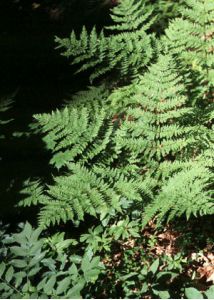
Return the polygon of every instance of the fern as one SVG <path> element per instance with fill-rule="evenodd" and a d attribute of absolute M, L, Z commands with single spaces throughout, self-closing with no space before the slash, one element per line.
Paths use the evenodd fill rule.
<path fill-rule="evenodd" d="M 205 167 L 199 164 L 195 163 L 193 166 L 174 175 L 163 185 L 162 189 L 153 202 L 145 209 L 143 221 L 143 226 L 156 215 L 158 222 L 159 223 L 167 218 L 168 221 L 172 220 L 185 214 L 188 220 L 191 215 L 198 216 L 213 214 L 214 212 L 213 190 L 211 189 L 211 185 L 213 181 L 213 174 Z"/>
<path fill-rule="evenodd" d="M 27 183 L 26 188 L 21 192 L 27 196 L 20 204 L 22 206 L 40 205 L 41 209 L 39 215 L 39 223 L 41 228 L 45 228 L 51 225 L 59 224 L 61 222 L 65 223 L 70 220 L 75 222 L 78 221 L 83 220 L 86 213 L 95 216 L 102 214 L 104 217 L 113 207 L 117 212 L 121 211 L 121 200 L 124 196 L 127 200 L 136 201 L 140 201 L 144 192 L 145 195 L 151 186 L 151 182 L 142 182 L 129 178 L 118 171 L 102 169 L 101 168 L 90 171 L 87 168 L 77 164 L 69 164 L 69 173 L 66 175 L 54 178 L 54 185 L 52 185 L 42 191 L 43 188 L 36 182 L 31 184 Z"/>
<path fill-rule="evenodd" d="M 53 156 L 50 162 L 60 169 L 63 167 L 67 169 L 67 174 L 55 177 L 53 185 L 45 187 L 37 181 L 35 182 L 27 182 L 22 194 L 29 195 L 19 204 L 23 206 L 39 205 L 41 208 L 39 215 L 39 224 L 44 228 L 53 224 L 65 223 L 70 220 L 76 222 L 84 219 L 86 213 L 94 216 L 105 215 L 113 208 L 116 212 L 121 212 L 121 202 L 123 198 L 133 203 L 138 202 L 144 203 L 144 199 L 151 197 L 151 189 L 154 185 L 154 181 L 150 178 L 142 178 L 139 171 L 139 167 L 130 159 L 133 155 L 122 150 L 117 143 L 119 127 L 112 122 L 112 118 L 104 110 L 97 107 L 95 111 L 92 111 L 87 108 L 71 108 L 67 107 L 60 111 L 58 110 L 49 114 L 36 115 L 35 117 L 44 136 L 43 140 Z"/>
<path fill-rule="evenodd" d="M 202 107 L 190 106 L 188 74 L 200 77 L 198 90 L 208 99 L 211 94 L 207 95 L 204 90 L 212 85 L 212 53 L 210 36 L 212 17 L 212 6 L 209 1 L 198 0 L 195 8 L 192 0 L 187 0 L 188 10 L 182 10 L 183 17 L 172 22 L 166 34 L 164 49 L 167 54 L 159 56 L 144 74 L 140 76 L 156 53 L 153 49 L 154 36 L 147 32 L 153 21 L 151 11 L 144 5 L 144 1 L 123 0 L 112 11 L 111 17 L 115 24 L 106 27 L 98 34 L 94 27 L 90 34 L 84 27 L 78 39 L 73 31 L 69 39 L 57 39 L 59 46 L 65 48 L 64 55 L 74 57 L 73 64 L 81 63 L 80 72 L 93 67 L 92 80 L 109 71 L 115 70 L 119 71 L 119 79 L 126 81 L 126 76 L 131 75 L 132 83 L 128 86 L 118 88 L 111 93 L 112 84 L 107 92 L 107 86 L 93 87 L 74 96 L 64 109 L 47 114 L 41 114 L 35 116 L 47 148 L 52 154 L 51 162 L 58 170 L 58 176 L 54 176 L 52 185 L 46 186 L 38 182 L 29 183 L 23 192 L 29 196 L 19 204 L 25 206 L 36 205 L 40 207 L 39 222 L 42 228 L 71 220 L 77 224 L 84 219 L 87 214 L 103 219 L 112 209 L 120 214 L 123 200 L 131 204 L 131 208 L 145 209 L 146 222 L 155 215 L 161 220 L 168 214 L 169 220 L 186 213 L 187 216 L 207 214 L 208 206 L 212 211 L 210 185 L 211 180 L 213 135 L 211 131 L 213 111 L 208 105 L 202 114 Z M 202 21 L 196 21 L 199 11 L 204 17 Z M 193 59 L 196 59 L 198 68 L 193 68 Z M 186 194 L 186 204 L 181 203 Z M 180 203 L 177 209 L 175 203 Z"/>
<path fill-rule="evenodd" d="M 214 44 L 213 39 L 214 29 L 213 31 L 214 23 L 213 24 L 214 16 L 214 4 L 212 0 L 199 0 L 195 1 L 191 0 L 185 0 L 185 6 L 181 9 L 182 17 L 174 20 L 166 31 L 166 35 L 163 39 L 164 46 L 183 64 L 184 68 L 188 68 L 192 73 L 191 78 L 198 77 L 198 85 L 194 83 L 193 89 L 198 90 L 198 93 L 208 100 L 209 97 L 213 98 L 214 72 L 213 73 L 214 61 Z"/>
<path fill-rule="evenodd" d="M 106 107 L 106 112 L 110 111 L 109 110 L 109 107 L 107 99 L 110 94 L 110 92 L 107 86 L 103 84 L 97 87 L 95 86 L 89 86 L 87 90 L 81 91 L 79 92 L 67 99 L 65 103 L 67 107 L 71 108 L 78 108 L 76 109 L 87 108 L 90 112 L 90 110 L 95 111 L 99 108 L 100 109 L 105 109 Z"/>
<path fill-rule="evenodd" d="M 185 88 L 182 82 L 182 78 L 177 74 L 175 65 L 173 63 L 173 59 L 169 56 L 161 56 L 156 64 L 150 67 L 149 71 L 137 82 L 126 88 L 122 88 L 122 92 L 118 91 L 110 97 L 114 107 L 124 107 L 125 120 L 121 122 L 120 130 L 118 130 L 115 142 L 118 148 L 124 148 L 133 155 L 133 159 L 138 156 L 140 163 L 149 166 L 153 168 L 155 162 L 160 163 L 166 160 L 172 161 L 184 158 L 184 155 L 188 155 L 188 151 L 194 140 L 191 134 L 192 130 L 191 126 L 186 125 L 184 119 L 188 120 L 192 113 L 192 109 L 186 106 L 187 99 L 185 95 Z"/>
<path fill-rule="evenodd" d="M 152 6 L 157 16 L 156 21 L 153 27 L 156 33 L 157 31 L 159 34 L 163 34 L 164 29 L 168 26 L 168 24 L 172 19 L 177 17 L 180 16 L 180 8 L 183 3 L 186 0 L 161 0 L 153 1 L 147 0 L 148 4 Z"/>
<path fill-rule="evenodd" d="M 106 122 L 105 117 L 106 115 L 104 110 L 95 110 L 92 115 L 89 109 L 85 108 L 79 109 L 70 109 L 66 107 L 65 109 L 61 111 L 57 110 L 51 114 L 46 114 L 36 115 L 35 117 L 39 124 L 42 128 L 42 132 L 46 134 L 43 140 L 46 144 L 48 149 L 52 150 L 53 156 L 51 163 L 54 164 L 58 169 L 69 162 L 73 162 L 81 153 L 81 161 L 85 161 L 91 160 L 98 155 L 101 151 L 105 149 L 110 141 L 110 137 L 113 132 L 113 128 L 112 124 L 108 123 L 104 126 Z"/>
<path fill-rule="evenodd" d="M 91 82 L 98 77 L 108 72 L 116 69 L 121 76 L 134 76 L 149 63 L 154 54 L 155 40 L 153 35 L 146 33 L 153 21 L 153 18 L 151 17 L 152 11 L 146 8 L 143 0 L 136 2 L 133 0 L 125 0 L 119 2 L 118 6 L 117 6 L 112 9 L 111 17 L 115 24 L 115 25 L 105 27 L 99 34 L 95 28 L 88 34 L 84 26 L 78 40 L 74 32 L 72 32 L 70 38 L 63 38 L 65 39 L 56 38 L 56 42 L 59 44 L 58 48 L 64 48 L 67 50 L 62 54 L 67 57 L 74 57 L 72 64 L 83 64 L 78 70 L 78 73 L 91 68 L 94 69 L 90 77 Z"/>

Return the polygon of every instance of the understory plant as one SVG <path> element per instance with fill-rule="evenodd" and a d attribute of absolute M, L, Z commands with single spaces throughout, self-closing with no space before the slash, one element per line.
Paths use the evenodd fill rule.
<path fill-rule="evenodd" d="M 95 27 L 91 30 L 84 27 L 79 35 L 73 31 L 68 38 L 56 38 L 57 45 L 80 72 L 90 69 L 89 83 L 97 84 L 74 95 L 55 111 L 34 115 L 35 126 L 50 156 L 53 173 L 52 179 L 48 182 L 41 178 L 34 178 L 26 181 L 21 192 L 22 198 L 18 205 L 23 207 L 36 206 L 38 210 L 38 228 L 34 230 L 27 222 L 21 232 L 10 236 L 3 234 L 0 270 L 1 280 L 0 289 L 4 297 L 39 297 L 70 298 L 83 296 L 87 298 L 94 297 L 154 298 L 186 297 L 190 298 L 194 295 L 209 298 L 213 291 L 211 284 L 198 291 L 198 273 L 202 274 L 199 263 L 183 250 L 187 246 L 173 244 L 179 237 L 179 233 L 169 232 L 170 239 L 166 238 L 167 228 L 177 222 L 190 224 L 196 218 L 200 220 L 208 219 L 214 215 L 213 184 L 213 141 L 213 85 L 214 79 L 213 26 L 214 6 L 212 0 L 187 0 L 177 3 L 179 17 L 171 20 L 164 33 L 155 31 L 157 6 L 147 1 L 120 0 L 110 12 L 112 23 L 99 32 Z M 168 248 L 158 242 L 160 235 L 156 236 L 156 230 L 162 230 L 162 238 L 169 242 Z M 167 1 L 159 1 L 163 10 L 165 5 Z M 189 271 L 192 262 L 194 272 Z M 67 233 L 71 239 L 65 239 Z"/>
<path fill-rule="evenodd" d="M 20 225 L 20 232 L 12 234 L 1 233 L 1 250 L 0 254 L 1 258 L 0 267 L 0 294 L 1 299 L 20 299 L 28 298 L 32 299 L 45 298 L 81 298 L 81 292 L 87 284 L 96 280 L 103 267 L 100 261 L 99 257 L 93 257 L 89 252 L 82 255 L 77 255 L 71 251 L 68 247 L 75 243 L 70 239 L 66 239 L 59 235 L 48 239 L 41 236 L 41 229 L 33 229 L 29 223 Z"/>

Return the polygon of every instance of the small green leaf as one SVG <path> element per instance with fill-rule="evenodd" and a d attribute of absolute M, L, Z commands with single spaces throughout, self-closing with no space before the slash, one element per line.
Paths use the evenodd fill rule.
<path fill-rule="evenodd" d="M 89 270 L 86 270 L 88 271 L 84 273 L 84 277 L 87 282 L 94 282 L 97 278 L 100 272 L 99 269 L 93 269 Z"/>
<path fill-rule="evenodd" d="M 13 276 L 14 272 L 14 268 L 11 266 L 10 266 L 5 275 L 5 280 L 8 282 L 10 282 Z"/>
<path fill-rule="evenodd" d="M 37 292 L 34 292 L 34 293 L 30 295 L 30 299 L 38 299 L 39 297 Z"/>
<path fill-rule="evenodd" d="M 22 248 L 23 247 L 14 246 L 10 248 L 11 251 L 14 255 L 19 256 L 24 256 L 24 258 L 27 254 L 27 251 Z"/>
<path fill-rule="evenodd" d="M 208 299 L 214 299 L 214 285 L 212 286 L 204 293 Z"/>
<path fill-rule="evenodd" d="M 68 298 L 73 299 L 80 299 L 81 297 L 80 293 L 83 288 L 84 288 L 85 282 L 84 280 L 80 280 L 77 284 L 68 291 L 67 296 Z"/>
<path fill-rule="evenodd" d="M 123 227 L 120 227 L 116 229 L 114 235 L 115 240 L 118 240 L 122 235 L 125 236 L 124 238 L 126 238 L 125 234 L 124 229 Z"/>
<path fill-rule="evenodd" d="M 32 248 L 31 246 L 30 253 L 28 253 L 32 256 L 35 256 L 39 254 L 37 253 L 42 251 L 41 250 L 43 245 L 43 241 L 41 238 L 41 240 L 34 242 Z"/>
<path fill-rule="evenodd" d="M 170 297 L 170 295 L 168 291 L 159 291 L 158 294 L 161 299 L 169 299 Z"/>
<path fill-rule="evenodd" d="M 15 279 L 15 287 L 18 288 L 21 284 L 23 280 L 24 277 L 26 277 L 26 273 L 24 272 L 18 272 L 14 275 Z"/>
<path fill-rule="evenodd" d="M 166 277 L 168 277 L 172 280 L 179 275 L 178 274 L 178 273 L 167 271 L 161 271 L 163 272 L 158 272 L 158 274 L 156 276 L 157 279 L 159 279 L 165 276 Z"/>
<path fill-rule="evenodd" d="M 41 262 L 41 261 L 45 256 L 45 254 L 47 253 L 43 252 L 38 255 L 32 258 L 32 259 L 29 264 L 29 267 L 32 267 Z"/>
<path fill-rule="evenodd" d="M 4 262 L 3 261 L 0 265 L 0 278 L 1 278 L 6 268 L 6 266 Z"/>
<path fill-rule="evenodd" d="M 76 275 L 78 275 L 78 270 L 75 264 L 73 263 L 71 267 L 70 267 L 68 271 L 69 271 L 69 274 Z"/>
<path fill-rule="evenodd" d="M 37 290 L 39 291 L 39 290 L 43 289 L 46 283 L 46 279 L 48 279 L 46 277 L 42 279 L 37 286 Z M 44 297 L 43 296 L 43 298 L 44 298 Z"/>
<path fill-rule="evenodd" d="M 21 268 L 25 268 L 27 266 L 27 262 L 24 260 L 17 259 L 13 259 L 11 262 L 11 263 L 14 267 Z"/>
<path fill-rule="evenodd" d="M 25 283 L 22 289 L 23 292 L 26 293 L 29 291 L 30 286 L 30 282 L 29 281 Z"/>
<path fill-rule="evenodd" d="M 82 257 L 81 269 L 84 271 L 82 272 L 86 272 L 90 267 L 90 263 L 89 259 L 87 255 L 84 255 L 83 259 Z"/>
<path fill-rule="evenodd" d="M 141 292 L 142 294 L 147 292 L 149 289 L 148 285 L 145 281 L 141 290 Z"/>
<path fill-rule="evenodd" d="M 56 262 L 51 258 L 46 258 L 48 259 L 44 259 L 41 261 L 43 265 L 47 267 L 52 271 L 54 272 L 56 268 L 55 264 Z"/>
<path fill-rule="evenodd" d="M 76 264 L 80 264 L 82 260 L 82 257 L 77 255 L 73 255 L 70 257 L 70 261 Z"/>
<path fill-rule="evenodd" d="M 23 233 L 29 240 L 33 231 L 32 227 L 30 223 L 26 222 L 25 227 L 24 225 L 24 229 L 22 233 Z"/>
<path fill-rule="evenodd" d="M 56 248 L 58 249 L 56 250 L 60 252 L 63 251 L 65 248 L 66 250 L 69 246 L 74 245 L 74 241 L 73 243 L 74 240 L 68 239 L 66 240 L 65 240 L 61 242 L 57 243 Z"/>
<path fill-rule="evenodd" d="M 41 268 L 42 267 L 34 267 L 36 268 L 32 268 L 28 274 L 29 277 L 36 276 L 34 275 L 38 274 Z"/>
<path fill-rule="evenodd" d="M 150 267 L 149 271 L 150 270 L 154 275 L 157 271 L 159 266 L 159 258 L 155 260 Z"/>
<path fill-rule="evenodd" d="M 138 273 L 136 272 L 132 272 L 128 274 L 120 277 L 120 281 L 125 281 L 130 278 L 136 275 L 138 275 Z"/>
<path fill-rule="evenodd" d="M 37 242 L 39 237 L 41 233 L 41 229 L 39 228 L 35 230 L 34 230 L 30 238 L 30 242 L 33 243 Z"/>
<path fill-rule="evenodd" d="M 56 277 L 54 274 L 47 282 L 44 287 L 44 292 L 49 295 L 51 295 L 53 288 L 56 282 Z"/>
<path fill-rule="evenodd" d="M 64 278 L 61 282 L 59 282 L 56 292 L 57 296 L 58 295 L 62 294 L 63 292 L 65 293 L 71 283 L 71 278 L 69 277 Z"/>
<path fill-rule="evenodd" d="M 185 295 L 187 298 L 188 299 L 203 299 L 203 296 L 200 291 L 199 291 L 195 288 L 189 287 L 191 288 L 186 288 L 185 291 Z"/>

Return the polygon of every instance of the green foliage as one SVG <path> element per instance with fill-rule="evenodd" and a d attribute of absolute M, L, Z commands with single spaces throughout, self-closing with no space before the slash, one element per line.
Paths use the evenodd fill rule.
<path fill-rule="evenodd" d="M 159 222 L 167 218 L 168 222 L 169 221 L 176 218 L 184 214 L 186 215 L 187 219 L 189 219 L 191 215 L 198 216 L 213 214 L 214 212 L 213 190 L 211 186 L 213 179 L 213 175 L 208 169 L 203 166 L 199 164 L 195 163 L 192 167 L 177 173 L 164 183 L 162 189 L 153 202 L 145 209 L 143 223 L 144 227 L 148 221 L 156 215 Z"/>
<path fill-rule="evenodd" d="M 59 176 L 54 179 L 54 184 L 43 191 L 38 182 L 27 183 L 27 187 L 21 192 L 29 197 L 20 202 L 21 206 L 42 205 L 39 215 L 39 223 L 42 228 L 62 222 L 66 223 L 68 220 L 77 221 L 83 220 L 86 213 L 94 216 L 101 215 L 100 217 L 103 218 L 110 212 L 112 208 L 119 212 L 121 211 L 121 202 L 123 197 L 135 201 L 141 200 L 141 189 L 143 193 L 144 184 L 130 178 L 130 180 L 122 174 L 113 171 L 106 172 L 106 170 L 99 169 L 101 174 L 89 170 L 79 164 L 69 164 L 69 174 L 64 176 Z M 106 175 L 106 177 L 102 177 L 102 173 Z"/>
<path fill-rule="evenodd" d="M 213 299 L 214 295 L 214 286 L 211 286 L 207 291 L 203 292 L 198 291 L 196 288 L 190 287 L 185 289 L 185 295 L 187 298 L 188 299 Z"/>
<path fill-rule="evenodd" d="M 87 245 L 86 249 L 87 249 L 93 252 L 93 253 L 105 251 L 105 252 L 109 252 L 110 251 L 110 247 L 112 240 L 112 239 L 108 234 L 108 232 L 104 231 L 103 227 L 100 225 L 92 229 L 91 227 L 86 234 L 82 234 L 80 238 L 80 242 L 84 243 Z"/>
<path fill-rule="evenodd" d="M 129 86 L 115 91 L 106 101 L 110 103 L 110 110 L 116 114 L 107 113 L 107 106 L 103 108 L 95 102 L 93 106 L 84 108 L 80 101 L 80 107 L 70 106 L 60 111 L 35 116 L 41 128 L 41 132 L 46 135 L 43 139 L 47 147 L 53 154 L 51 161 L 57 168 L 66 167 L 67 174 L 54 177 L 54 184 L 44 188 L 36 183 L 23 191 L 30 196 L 20 203 L 25 206 L 40 205 L 39 222 L 43 228 L 71 220 L 75 222 L 83 221 L 86 213 L 96 217 L 100 215 L 101 221 L 111 213 L 112 207 L 117 213 L 121 213 L 121 202 L 123 198 L 131 202 L 133 208 L 137 205 L 137 210 L 143 209 L 149 204 L 145 211 L 145 225 L 161 209 L 159 216 L 161 221 L 171 209 L 169 220 L 186 213 L 188 218 L 191 214 L 198 215 L 203 215 L 211 212 L 211 195 L 206 190 L 207 185 L 211 180 L 211 175 L 202 163 L 199 168 L 192 166 L 192 159 L 199 155 L 204 155 L 200 151 L 201 138 L 207 128 L 195 126 L 191 119 L 194 115 L 194 109 L 186 105 L 187 99 L 186 90 L 181 77 L 176 71 L 176 66 L 170 56 L 160 56 L 158 62 L 150 67 L 148 72 L 142 77 Z M 207 148 L 211 145 L 210 139 L 206 138 Z M 93 90 L 87 92 L 93 99 Z M 159 181 L 164 177 L 166 181 Z M 176 202 L 179 207 L 174 207 Z M 163 187 L 160 191 L 157 187 Z M 173 173 L 173 177 L 169 178 Z"/>
<path fill-rule="evenodd" d="M 148 30 L 153 22 L 153 18 L 151 17 L 152 11 L 145 6 L 145 1 L 123 0 L 125 1 L 120 1 L 118 5 L 111 10 L 111 17 L 115 24 L 114 25 L 105 27 L 105 29 L 98 33 L 95 27 L 89 34 L 84 26 L 78 39 L 73 31 L 70 37 L 62 39 L 56 37 L 56 41 L 59 45 L 58 48 L 65 48 L 64 56 L 74 58 L 71 64 L 77 64 L 81 63 L 82 65 L 78 70 L 78 72 L 93 68 L 94 69 L 90 77 L 91 82 L 98 77 L 108 72 L 116 69 L 119 75 L 123 77 L 131 77 L 135 75 L 146 66 L 154 55 L 155 40 L 153 35 L 147 33 Z"/>
<path fill-rule="evenodd" d="M 58 254 L 60 254 L 64 252 L 65 250 L 71 246 L 74 246 L 78 244 L 78 242 L 74 239 L 65 239 L 65 232 L 60 232 L 62 233 L 57 233 L 50 237 L 47 237 L 44 242 L 45 242 L 52 251 Z"/>
<path fill-rule="evenodd" d="M 28 298 L 32 299 L 39 298 L 80 298 L 82 289 L 89 283 L 95 281 L 103 267 L 98 257 L 92 257 L 88 252 L 83 256 L 70 255 L 63 251 L 69 247 L 68 240 L 61 240 L 60 252 L 56 251 L 58 255 L 54 255 L 49 249 L 44 247 L 45 238 L 40 237 L 40 229 L 34 230 L 29 223 L 26 223 L 20 233 L 10 235 L 10 236 L 5 235 L 1 242 L 7 245 L 8 253 L 1 259 L 0 268 L 0 283 L 1 299 L 5 298 L 9 299 L 16 298 Z M 55 247 L 59 247 L 59 242 L 57 242 Z M 64 243 L 63 248 L 61 243 Z"/>
<path fill-rule="evenodd" d="M 99 109 L 106 109 L 106 114 L 109 110 L 108 99 L 109 94 L 110 96 L 110 91 L 105 84 L 98 86 L 89 86 L 87 90 L 81 91 L 70 97 L 71 98 L 66 101 L 66 106 L 70 108 L 75 108 L 79 109 L 86 108 L 93 111 L 93 110 L 97 111 Z"/>
<path fill-rule="evenodd" d="M 51 112 L 35 115 L 35 126 L 51 156 L 50 163 L 53 167 L 53 176 L 48 185 L 39 180 L 26 181 L 23 191 L 24 198 L 18 205 L 25 206 L 38 206 L 39 229 L 35 230 L 27 223 L 21 233 L 10 236 L 0 232 L 3 242 L 0 253 L 4 261 L 0 264 L 1 276 L 0 288 L 3 296 L 72 298 L 83 295 L 87 298 L 98 298 L 100 288 L 102 298 L 117 295 L 117 289 L 121 291 L 120 298 L 177 298 L 210 298 L 213 294 L 213 287 L 200 293 L 186 277 L 194 281 L 197 266 L 192 274 L 187 268 L 189 258 L 173 244 L 177 234 L 171 233 L 169 248 L 159 243 L 159 236 L 150 234 L 165 224 L 185 216 L 187 220 L 214 214 L 213 189 L 213 141 L 213 50 L 213 4 L 211 0 L 157 1 L 146 1 L 122 0 L 111 11 L 112 25 L 107 26 L 99 33 L 95 27 L 89 33 L 84 26 L 78 38 L 73 31 L 69 39 L 56 38 L 59 48 L 65 49 L 63 55 L 74 58 L 72 63 L 78 65 L 78 72 L 91 69 L 91 81 L 110 72 L 112 76 L 103 80 L 101 85 L 78 93 L 68 100 L 63 108 Z M 182 14 L 179 18 L 174 19 L 158 42 L 154 35 L 161 32 L 154 27 L 153 10 L 164 12 L 163 18 L 159 20 L 163 27 L 174 14 Z M 48 237 L 49 227 L 66 228 L 61 223 L 73 222 L 75 226 L 83 225 L 81 232 L 77 231 L 74 239 L 66 237 L 66 232 L 60 232 Z M 102 268 L 99 257 L 93 257 L 96 253 L 100 255 L 107 268 L 104 278 L 95 283 Z M 91 216 L 89 223 L 95 221 L 91 227 L 85 222 L 87 214 Z M 145 240 L 149 235 L 149 240 L 145 245 Z"/>
<path fill-rule="evenodd" d="M 192 74 L 191 77 L 194 78 L 194 72 L 200 81 L 199 86 L 196 84 L 191 87 L 195 90 L 204 98 L 202 102 L 209 102 L 209 98 L 213 96 L 212 92 L 214 83 L 214 74 L 213 70 L 214 64 L 214 55 L 213 48 L 214 50 L 213 34 L 214 4 L 212 0 L 199 0 L 195 1 L 189 0 L 185 0 L 185 5 L 181 10 L 183 16 L 172 21 L 169 27 L 166 31 L 166 36 L 163 37 L 163 43 L 165 48 L 177 58 L 186 70 L 190 70 Z"/>
<path fill-rule="evenodd" d="M 116 288 L 114 285 L 111 287 L 112 293 L 116 293 L 116 289 L 120 288 L 122 292 L 122 297 L 125 299 L 137 299 L 150 297 L 155 298 L 165 299 L 172 298 L 174 294 L 173 288 L 173 284 L 175 280 L 179 275 L 180 271 L 177 267 L 168 262 L 164 257 L 157 258 L 151 257 L 139 246 L 134 246 L 136 247 L 130 249 L 124 250 L 123 257 L 121 258 L 121 262 L 118 267 L 116 264 L 112 269 L 113 276 L 112 281 L 117 283 Z"/>
<path fill-rule="evenodd" d="M 131 222 L 127 216 L 126 219 L 118 221 L 110 227 L 109 233 L 114 236 L 114 239 L 117 240 L 121 238 L 124 240 L 130 237 L 139 237 L 139 224 L 137 220 Z"/>
<path fill-rule="evenodd" d="M 134 157 L 139 156 L 140 163 L 144 166 L 145 169 L 152 168 L 155 172 L 155 165 L 159 164 L 164 161 L 172 161 L 186 159 L 192 154 L 190 150 L 194 143 L 193 132 L 193 127 L 186 124 L 188 119 L 190 119 L 192 114 L 192 108 L 186 106 L 187 99 L 185 87 L 182 82 L 182 77 L 176 72 L 176 68 L 171 57 L 167 56 L 161 56 L 156 64 L 152 65 L 144 76 L 130 86 L 118 90 L 110 96 L 113 107 L 118 107 L 123 110 L 126 115 L 125 121 L 121 124 L 117 138 L 117 143 L 131 153 Z"/>
<path fill-rule="evenodd" d="M 152 5 L 150 0 L 148 0 L 148 4 L 151 4 L 152 7 L 154 7 L 154 9 L 157 15 L 157 17 L 154 29 L 160 33 L 166 28 L 170 20 L 180 15 L 180 8 L 183 3 L 186 0 L 154 0 Z"/>
<path fill-rule="evenodd" d="M 54 184 L 44 188 L 37 182 L 27 183 L 25 188 L 22 193 L 29 196 L 19 204 L 26 206 L 35 205 L 42 205 L 39 216 L 39 222 L 42 227 L 58 224 L 62 221 L 65 223 L 69 220 L 76 222 L 84 219 L 85 213 L 95 216 L 99 215 L 103 220 L 113 209 L 118 212 L 121 212 L 123 198 L 132 203 L 142 201 L 142 195 L 151 196 L 152 193 L 150 188 L 154 183 L 151 178 L 146 178 L 142 180 L 137 171 L 137 167 L 133 164 L 128 165 L 125 160 L 121 156 L 121 147 L 118 142 L 117 127 L 105 111 L 106 110 L 97 108 L 92 111 L 87 108 L 67 108 L 48 114 L 37 115 L 36 117 L 42 132 L 46 135 L 43 139 L 48 149 L 52 151 L 53 155 L 51 161 L 57 168 L 66 167 L 67 171 L 65 175 L 61 175 L 54 178 Z M 132 155 L 127 155 L 127 162 L 131 162 Z"/>
<path fill-rule="evenodd" d="M 54 164 L 58 169 L 69 162 L 73 162 L 79 155 L 83 156 L 80 162 L 85 162 L 92 160 L 104 150 L 108 146 L 113 130 L 113 125 L 105 120 L 105 111 L 96 109 L 92 114 L 87 108 L 75 109 L 68 109 L 67 107 L 63 110 L 54 112 L 50 114 L 45 114 L 34 116 L 39 123 L 40 127 L 42 127 L 42 132 L 46 134 L 45 138 L 43 139 L 46 144 L 48 149 L 52 150 L 53 156 L 51 163 Z"/>

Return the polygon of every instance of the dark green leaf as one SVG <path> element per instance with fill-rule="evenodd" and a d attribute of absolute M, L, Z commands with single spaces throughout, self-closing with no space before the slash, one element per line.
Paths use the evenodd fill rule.
<path fill-rule="evenodd" d="M 39 263 L 45 256 L 45 252 L 41 253 L 33 258 L 30 262 L 29 265 L 29 267 L 32 267 Z"/>
<path fill-rule="evenodd" d="M 21 284 L 23 280 L 24 277 L 26 277 L 26 273 L 24 272 L 18 272 L 14 275 L 15 279 L 15 287 L 18 288 Z"/>
<path fill-rule="evenodd" d="M 61 282 L 59 282 L 56 292 L 57 295 L 61 295 L 61 294 L 66 292 L 70 284 L 72 284 L 71 279 L 70 277 L 68 277 L 64 278 Z"/>
<path fill-rule="evenodd" d="M 73 263 L 71 267 L 70 267 L 68 271 L 69 271 L 69 274 L 76 275 L 78 275 L 78 270 L 75 264 Z"/>
<path fill-rule="evenodd" d="M 98 269 L 90 269 L 92 270 L 88 270 L 84 273 L 84 277 L 87 282 L 92 282 L 96 280 L 100 272 L 100 270 Z"/>
<path fill-rule="evenodd" d="M 73 299 L 80 299 L 81 297 L 80 293 L 82 289 L 83 289 L 85 284 L 84 280 L 80 280 L 76 285 L 69 290 L 67 294 L 68 298 Z"/>
<path fill-rule="evenodd" d="M 27 266 L 27 262 L 25 260 L 17 259 L 13 259 L 11 262 L 11 263 L 14 267 L 21 268 L 25 268 Z"/>
<path fill-rule="evenodd" d="M 29 240 L 33 231 L 32 227 L 30 223 L 26 222 L 25 227 L 24 225 L 24 229 L 22 233 L 23 233 Z"/>
<path fill-rule="evenodd" d="M 46 283 L 44 287 L 44 292 L 49 295 L 51 295 L 53 288 L 56 282 L 56 277 L 54 274 Z"/>
<path fill-rule="evenodd" d="M 3 261 L 0 265 L 0 278 L 1 278 L 6 268 L 6 266 L 4 262 Z"/>
<path fill-rule="evenodd" d="M 13 277 L 14 273 L 14 268 L 11 266 L 10 266 L 5 275 L 5 280 L 8 282 L 10 282 Z"/>
<path fill-rule="evenodd" d="M 76 264 L 80 264 L 82 260 L 82 257 L 77 255 L 73 255 L 70 257 L 70 261 Z"/>
<path fill-rule="evenodd" d="M 34 275 L 38 274 L 41 269 L 41 267 L 34 267 L 36 268 L 32 268 L 28 274 L 29 277 L 36 276 Z"/>
<path fill-rule="evenodd" d="M 11 251 L 14 255 L 19 256 L 24 256 L 24 257 L 27 255 L 27 251 L 21 247 L 15 246 L 14 246 L 10 248 Z"/>
<path fill-rule="evenodd" d="M 44 288 L 47 280 L 47 277 L 46 277 L 42 279 L 37 286 L 37 290 L 40 290 Z"/>
<path fill-rule="evenodd" d="M 122 281 L 125 281 L 130 278 L 136 275 L 138 275 L 138 273 L 136 272 L 132 272 L 128 274 L 120 277 L 121 282 Z"/>

